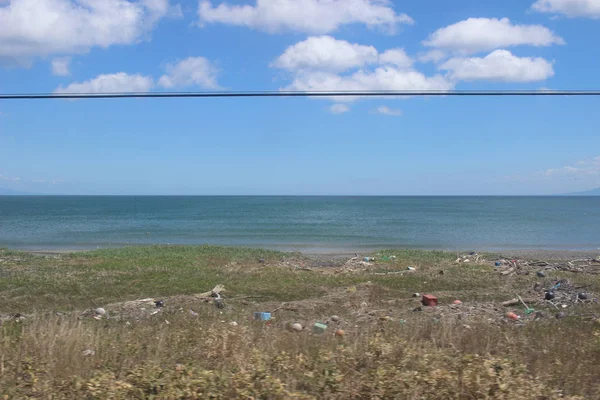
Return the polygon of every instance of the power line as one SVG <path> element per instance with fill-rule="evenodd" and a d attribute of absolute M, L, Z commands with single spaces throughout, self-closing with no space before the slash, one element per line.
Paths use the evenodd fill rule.
<path fill-rule="evenodd" d="M 0 94 L 0 100 L 24 100 L 47 99 L 70 99 L 145 98 L 197 98 L 244 97 L 399 97 L 418 96 L 422 97 L 429 96 L 548 96 L 600 96 L 600 90 L 497 90 L 493 91 L 487 90 L 455 90 L 451 91 L 421 90 L 404 90 L 402 91 L 282 91 L 246 91 L 202 92 L 141 92 L 119 93 L 33 93 L 11 94 Z"/>

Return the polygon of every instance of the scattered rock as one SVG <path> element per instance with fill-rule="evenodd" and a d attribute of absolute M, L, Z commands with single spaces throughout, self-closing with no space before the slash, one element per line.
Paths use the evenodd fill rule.
<path fill-rule="evenodd" d="M 83 357 L 84 356 L 93 356 L 95 355 L 95 351 L 90 349 L 87 349 L 82 352 Z"/>
<path fill-rule="evenodd" d="M 587 300 L 588 298 L 587 294 L 582 292 L 578 294 L 578 299 L 583 300 Z"/>
<path fill-rule="evenodd" d="M 547 291 L 545 294 L 545 299 L 548 300 L 553 300 L 555 297 L 555 295 L 553 291 Z"/>
<path fill-rule="evenodd" d="M 236 321 L 232 321 L 231 323 L 230 321 L 230 325 L 235 327 L 239 325 L 238 324 Z"/>
<path fill-rule="evenodd" d="M 106 310 L 104 308 L 98 307 L 100 308 L 96 308 L 94 311 L 95 314 L 98 315 L 102 316 L 106 315 Z"/>
<path fill-rule="evenodd" d="M 165 302 L 162 300 L 159 300 L 155 301 L 155 304 L 156 308 L 161 308 L 165 307 Z"/>
<path fill-rule="evenodd" d="M 546 275 L 544 271 L 537 271 L 536 275 L 539 277 L 543 278 L 547 276 Z"/>
<path fill-rule="evenodd" d="M 564 312 L 558 312 L 555 316 L 556 319 L 561 319 L 567 316 L 566 315 Z"/>
<path fill-rule="evenodd" d="M 334 322 L 338 322 L 340 321 L 340 317 L 336 315 L 331 316 L 330 320 Z"/>
<path fill-rule="evenodd" d="M 291 330 L 297 332 L 301 332 L 303 330 L 303 326 L 299 323 L 295 323 L 291 325 Z"/>

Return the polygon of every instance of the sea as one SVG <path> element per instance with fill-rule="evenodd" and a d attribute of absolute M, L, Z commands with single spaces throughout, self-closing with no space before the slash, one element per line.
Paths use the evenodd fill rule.
<path fill-rule="evenodd" d="M 600 197 L 451 197 L 437 196 L 433 197 L 269 196 L 0 196 L 0 247 L 33 250 L 75 250 L 150 244 L 195 245 L 207 244 L 257 247 L 313 253 L 340 253 L 391 248 L 410 248 L 452 250 L 597 250 L 600 246 Z"/>

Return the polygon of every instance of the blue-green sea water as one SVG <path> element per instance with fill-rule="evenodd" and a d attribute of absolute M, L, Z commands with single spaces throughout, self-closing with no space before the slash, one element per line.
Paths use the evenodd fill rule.
<path fill-rule="evenodd" d="M 315 252 L 339 252 L 401 247 L 456 250 L 551 249 L 594 250 L 600 248 L 600 197 L 235 197 L 186 196 L 178 197 L 144 196 L 0 196 L 0 247 L 28 249 L 90 249 L 138 244 L 206 244 L 256 246 L 269 248 Z"/>

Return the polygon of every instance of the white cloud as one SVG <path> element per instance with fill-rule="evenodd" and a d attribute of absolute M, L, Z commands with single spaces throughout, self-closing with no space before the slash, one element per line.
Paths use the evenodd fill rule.
<path fill-rule="evenodd" d="M 538 0 L 532 5 L 532 9 L 536 11 L 546 13 L 563 14 L 569 17 L 585 17 L 595 19 L 600 19 L 600 0 Z"/>
<path fill-rule="evenodd" d="M 60 76 L 66 76 L 70 75 L 70 67 L 71 57 L 57 57 L 59 58 L 54 58 L 51 62 L 52 71 L 53 75 Z"/>
<path fill-rule="evenodd" d="M 404 49 L 398 48 L 396 49 L 390 49 L 381 54 L 379 58 L 379 63 L 386 65 L 391 65 L 400 68 L 410 68 L 413 64 L 413 60 L 405 53 Z"/>
<path fill-rule="evenodd" d="M 430 35 L 428 39 L 422 43 L 426 46 L 449 50 L 468 54 L 521 45 L 526 45 L 539 47 L 557 44 L 565 44 L 564 40 L 542 25 L 515 25 L 507 18 L 498 19 L 494 18 L 468 18 L 468 19 L 439 29 Z"/>
<path fill-rule="evenodd" d="M 392 109 L 386 106 L 380 106 L 374 110 L 375 113 L 384 115 L 393 116 L 400 116 L 402 115 L 402 111 L 398 109 Z"/>
<path fill-rule="evenodd" d="M 338 40 L 330 36 L 321 36 L 317 37 L 310 37 L 287 48 L 284 53 L 273 62 L 272 66 L 293 71 L 307 69 L 326 70 L 335 72 L 378 62 L 378 51 L 372 46 L 365 46 L 357 44 L 353 44 L 343 40 Z"/>
<path fill-rule="evenodd" d="M 203 57 L 191 57 L 174 64 L 168 64 L 166 68 L 167 73 L 162 76 L 158 81 L 158 85 L 166 88 L 170 88 L 192 86 L 215 89 L 219 88 L 217 81 L 217 77 L 218 69 L 207 59 Z"/>
<path fill-rule="evenodd" d="M 336 103 L 338 104 L 333 104 L 330 108 L 330 112 L 334 114 L 341 114 L 350 111 L 349 107 L 347 106 L 348 105 Z"/>
<path fill-rule="evenodd" d="M 443 51 L 438 49 L 433 49 L 429 51 L 424 53 L 419 54 L 418 59 L 421 62 L 425 63 L 430 62 L 434 62 L 436 63 L 441 61 L 447 57 L 447 53 Z"/>
<path fill-rule="evenodd" d="M 28 64 L 35 57 L 42 57 L 54 54 L 63 54 L 84 53 L 95 47 L 106 48 L 113 45 L 129 45 L 146 38 L 160 18 L 171 15 L 177 14 L 177 8 L 172 8 L 169 4 L 169 0 L 140 0 L 136 1 L 122 0 L 10 0 L 8 4 L 0 7 L 0 60 L 7 63 Z"/>
<path fill-rule="evenodd" d="M 78 93 L 82 94 L 89 93 L 116 93 L 139 92 L 148 92 L 154 85 L 153 78 L 137 74 L 132 75 L 122 72 L 113 74 L 106 74 L 100 75 L 93 79 L 79 83 L 72 83 L 65 87 L 60 87 L 55 90 L 55 93 Z"/>
<path fill-rule="evenodd" d="M 8 177 L 1 174 L 0 175 L 0 180 L 4 181 L 8 181 L 17 182 L 21 180 L 21 178 L 19 177 Z"/>
<path fill-rule="evenodd" d="M 240 26 L 244 26 L 269 32 L 293 31 L 314 34 L 321 34 L 333 32 L 343 25 L 356 23 L 365 25 L 372 28 L 376 27 L 381 28 L 390 32 L 394 32 L 398 24 L 410 24 L 414 22 L 407 14 L 399 14 L 394 11 L 389 0 L 256 0 L 255 5 L 230 5 L 226 3 L 222 3 L 215 7 L 210 0 L 201 0 L 199 4 L 198 13 L 200 25 L 207 23 L 221 23 Z"/>
<path fill-rule="evenodd" d="M 461 80 L 465 81 L 482 80 L 508 82 L 528 82 L 544 80 L 554 75 L 552 63 L 542 58 L 517 57 L 507 50 L 496 50 L 482 58 L 477 57 L 465 58 L 457 57 L 449 60 L 439 66 L 439 69 L 449 71 L 449 77 L 454 80 Z"/>
<path fill-rule="evenodd" d="M 593 176 L 600 175 L 600 155 L 591 159 L 578 161 L 575 166 L 566 166 L 558 168 L 552 168 L 542 171 L 538 174 L 544 177 L 549 178 L 557 176 Z"/>
<path fill-rule="evenodd" d="M 391 49 L 380 54 L 376 49 L 370 46 L 363 46 L 332 38 L 328 36 L 324 36 L 316 38 L 310 38 L 289 47 L 271 66 L 289 70 L 293 75 L 293 81 L 284 89 L 299 91 L 389 91 L 412 90 L 449 90 L 453 88 L 453 83 L 440 75 L 428 77 L 412 68 L 413 60 L 401 49 Z M 336 102 L 346 102 L 356 100 L 356 96 L 337 97 Z"/>
<path fill-rule="evenodd" d="M 416 70 L 397 69 L 393 67 L 379 67 L 372 71 L 361 70 L 349 75 L 344 75 L 327 72 L 311 72 L 298 74 L 294 80 L 286 89 L 300 91 L 398 91 L 421 90 L 437 90 L 442 91 L 451 90 L 455 85 L 440 75 L 428 77 Z M 337 97 L 335 101 L 350 101 L 357 100 L 356 96 Z"/>

